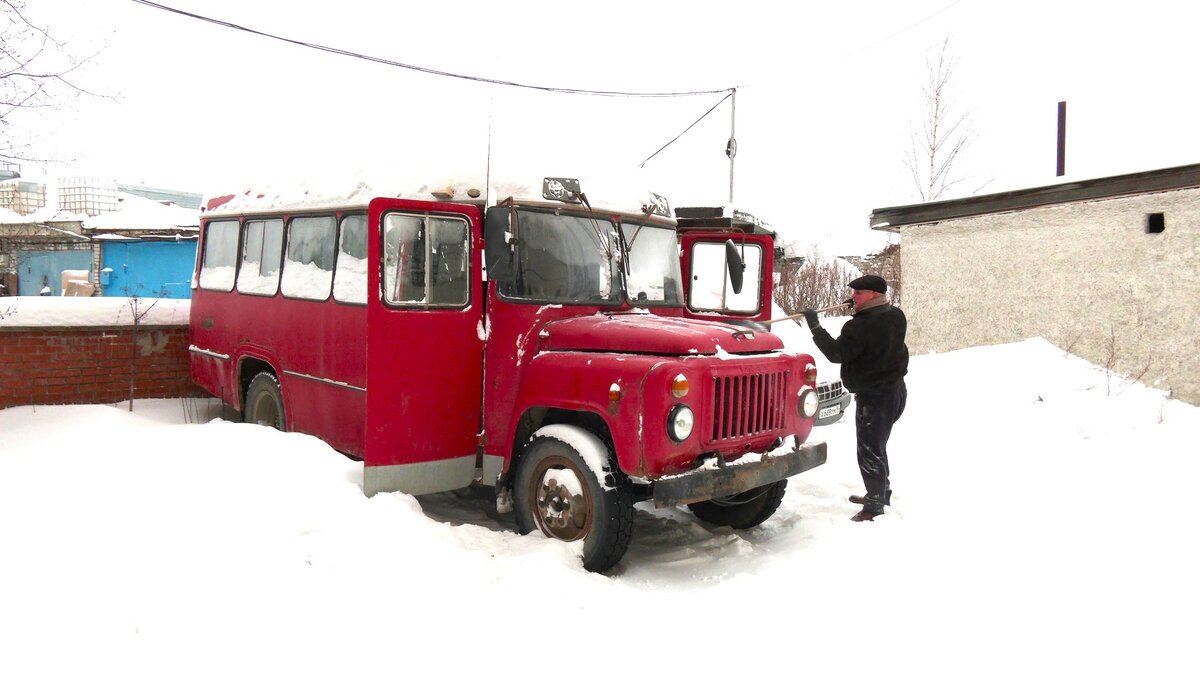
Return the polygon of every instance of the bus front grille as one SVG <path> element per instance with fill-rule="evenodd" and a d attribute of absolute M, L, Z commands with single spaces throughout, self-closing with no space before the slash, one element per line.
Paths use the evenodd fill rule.
<path fill-rule="evenodd" d="M 713 377 L 714 395 L 713 419 L 711 440 L 715 442 L 727 441 L 780 432 L 785 427 L 788 371 Z"/>

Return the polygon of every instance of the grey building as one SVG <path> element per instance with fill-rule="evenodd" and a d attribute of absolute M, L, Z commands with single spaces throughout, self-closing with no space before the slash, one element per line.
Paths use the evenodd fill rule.
<path fill-rule="evenodd" d="M 1193 404 L 1200 404 L 1200 315 L 1191 300 L 1200 277 L 1200 163 L 1133 174 L 1079 181 L 963 199 L 874 209 L 870 217 L 871 228 L 900 233 L 903 249 L 904 308 L 909 318 L 909 346 L 914 353 L 1011 342 L 1038 336 L 1090 361 L 1131 376 Z"/>

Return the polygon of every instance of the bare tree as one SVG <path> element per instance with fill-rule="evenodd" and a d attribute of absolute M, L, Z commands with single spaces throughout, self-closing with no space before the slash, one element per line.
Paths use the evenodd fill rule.
<path fill-rule="evenodd" d="M 957 109 L 952 83 L 958 61 L 949 50 L 949 36 L 941 44 L 936 60 L 926 58 L 927 83 L 922 87 L 923 109 L 920 127 L 912 132 L 910 147 L 905 160 L 921 201 L 933 201 L 943 196 L 948 189 L 966 180 L 956 172 L 956 162 L 975 137 L 970 125 L 970 112 Z"/>
<path fill-rule="evenodd" d="M 37 135 L 32 126 L 21 123 L 22 115 L 44 116 L 46 112 L 72 102 L 81 95 L 93 95 L 76 83 L 74 78 L 78 71 L 93 55 L 77 58 L 67 46 L 53 38 L 47 29 L 28 19 L 24 0 L 0 0 L 0 165 L 40 159 L 31 155 L 31 148 Z"/>

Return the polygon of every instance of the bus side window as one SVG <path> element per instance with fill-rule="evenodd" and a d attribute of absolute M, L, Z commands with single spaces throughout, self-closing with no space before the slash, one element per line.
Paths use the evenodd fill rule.
<path fill-rule="evenodd" d="M 357 304 L 366 304 L 367 298 L 367 217 L 360 214 L 343 217 L 334 278 L 333 294 L 336 301 Z"/>
<path fill-rule="evenodd" d="M 281 288 L 285 297 L 319 300 L 326 300 L 330 296 L 336 250 L 336 225 L 334 216 L 317 216 L 313 217 L 295 217 L 289 223 L 287 241 L 287 254 L 282 273 Z"/>
<path fill-rule="evenodd" d="M 239 293 L 274 296 L 279 285 L 280 260 L 282 248 L 283 223 L 281 219 L 247 221 L 243 241 L 242 261 L 237 281 L 237 289 Z"/>
<path fill-rule="evenodd" d="M 206 290 L 229 291 L 233 290 L 238 249 L 239 223 L 236 219 L 235 220 L 211 221 L 205 225 L 203 258 L 199 278 L 199 287 Z"/>

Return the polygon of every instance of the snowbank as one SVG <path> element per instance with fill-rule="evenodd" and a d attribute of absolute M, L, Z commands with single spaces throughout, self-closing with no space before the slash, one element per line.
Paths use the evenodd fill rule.
<path fill-rule="evenodd" d="M 0 328 L 35 327 L 92 327 L 133 325 L 135 316 L 140 316 L 139 325 L 185 325 L 189 322 L 190 300 L 156 298 L 102 297 L 54 297 L 10 296 L 0 298 Z"/>

